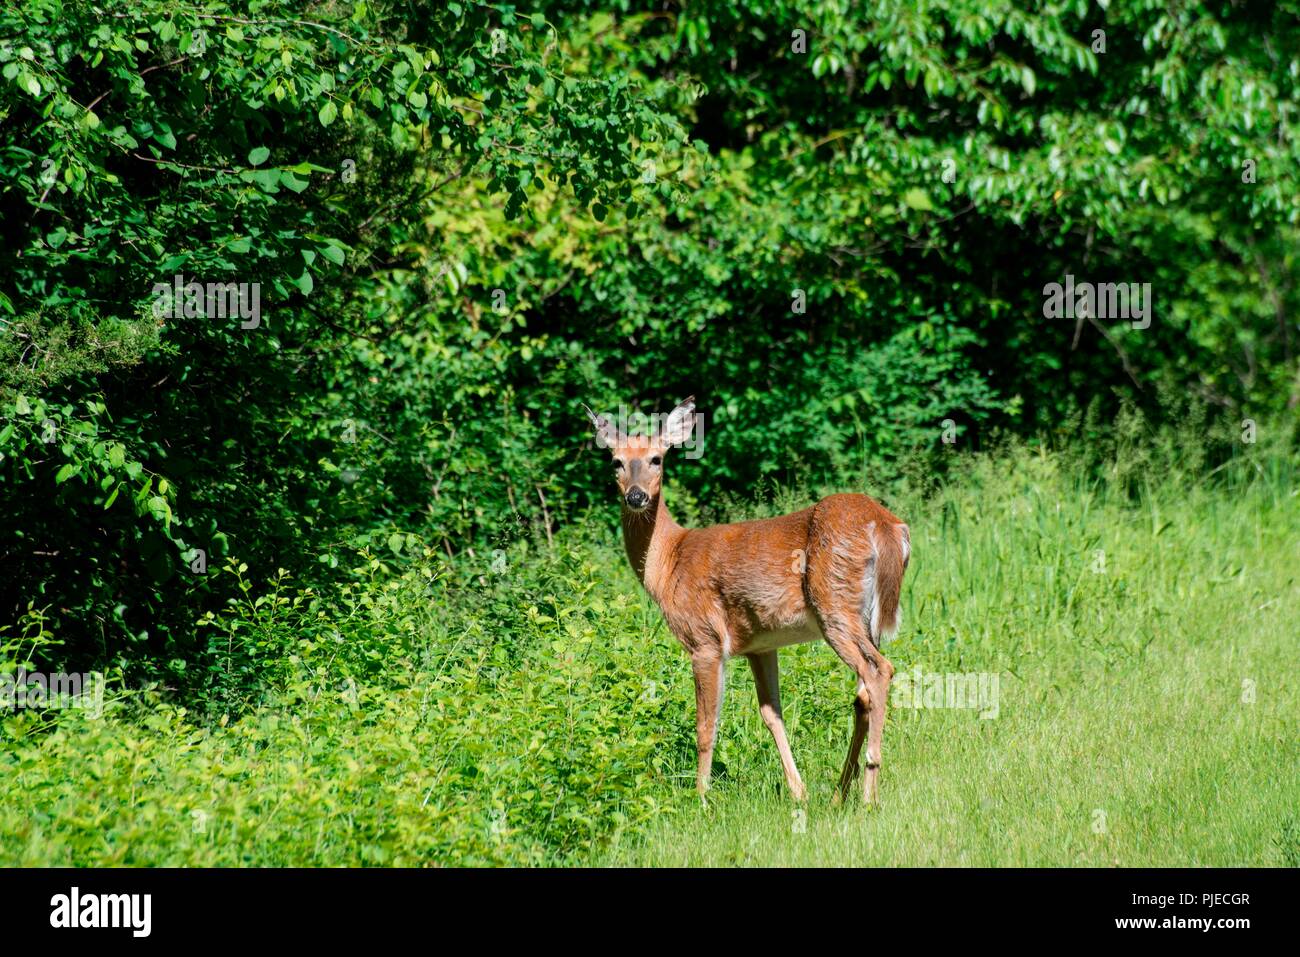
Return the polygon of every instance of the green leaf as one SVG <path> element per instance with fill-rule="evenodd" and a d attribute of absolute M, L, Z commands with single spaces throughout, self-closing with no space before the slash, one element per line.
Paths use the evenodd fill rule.
<path fill-rule="evenodd" d="M 337 108 L 332 100 L 327 100 L 318 113 L 318 118 L 321 124 L 327 127 L 332 124 L 337 117 L 338 113 Z"/>
<path fill-rule="evenodd" d="M 1034 94 L 1036 87 L 1036 76 L 1033 70 L 1026 65 L 1022 70 L 1022 84 L 1027 94 L 1031 96 Z"/>
<path fill-rule="evenodd" d="M 277 169 L 271 168 L 255 171 L 253 175 L 254 181 L 265 191 L 269 193 L 274 193 L 278 192 L 278 186 L 281 180 L 281 171 Z"/>
<path fill-rule="evenodd" d="M 934 208 L 926 193 L 919 188 L 914 187 L 906 191 L 902 197 L 903 201 L 907 206 L 920 211 L 929 211 Z"/>
<path fill-rule="evenodd" d="M 65 482 L 75 474 L 77 470 L 77 466 L 72 463 L 67 463 L 59 469 L 55 479 L 56 484 L 61 484 Z"/>
<path fill-rule="evenodd" d="M 266 147 L 256 147 L 248 155 L 248 161 L 251 166 L 259 166 L 269 158 L 270 154 L 270 149 Z"/>

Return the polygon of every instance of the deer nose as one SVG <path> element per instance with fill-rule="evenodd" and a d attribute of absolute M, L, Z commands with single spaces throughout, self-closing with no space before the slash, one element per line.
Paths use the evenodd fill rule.
<path fill-rule="evenodd" d="M 649 502 L 649 497 L 643 489 L 633 488 L 626 493 L 625 500 L 628 506 L 637 509 L 644 507 Z"/>

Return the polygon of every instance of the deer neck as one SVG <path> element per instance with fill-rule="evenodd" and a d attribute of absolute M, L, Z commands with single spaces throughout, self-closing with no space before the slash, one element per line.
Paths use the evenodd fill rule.
<path fill-rule="evenodd" d="M 633 512 L 624 505 L 622 509 L 622 524 L 625 547 L 632 568 L 647 591 L 660 604 L 673 564 L 673 557 L 677 544 L 686 532 L 672 518 L 667 509 L 660 491 L 642 513 Z"/>

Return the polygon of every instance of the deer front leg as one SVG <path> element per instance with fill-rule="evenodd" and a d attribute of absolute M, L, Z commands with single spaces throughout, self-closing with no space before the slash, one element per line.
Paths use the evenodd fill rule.
<path fill-rule="evenodd" d="M 779 687 L 779 673 L 778 652 L 774 650 L 748 656 L 754 678 L 762 718 L 772 735 L 778 750 L 787 785 L 794 800 L 800 802 L 806 799 L 806 790 L 795 764 L 788 741 L 782 715 Z"/>
<path fill-rule="evenodd" d="M 695 685 L 697 712 L 696 716 L 698 761 L 696 790 L 702 799 L 709 786 L 712 762 L 723 695 L 725 664 L 722 654 L 718 651 L 711 649 L 696 651 L 692 656 L 692 667 Z"/>
<path fill-rule="evenodd" d="M 854 724 L 850 744 L 834 798 L 834 803 L 839 804 L 847 800 L 854 782 L 860 770 L 859 758 L 862 746 L 868 732 L 868 708 L 862 699 L 861 687 L 853 700 Z"/>

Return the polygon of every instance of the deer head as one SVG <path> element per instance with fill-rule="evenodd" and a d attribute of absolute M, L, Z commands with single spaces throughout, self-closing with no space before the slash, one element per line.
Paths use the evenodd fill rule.
<path fill-rule="evenodd" d="M 597 445 L 611 450 L 615 475 L 625 508 L 633 512 L 644 512 L 660 495 L 663 459 L 669 448 L 686 443 L 695 425 L 693 397 L 688 397 L 665 416 L 653 415 L 649 436 L 626 435 L 604 416 L 597 414 L 583 404 L 596 431 Z"/>

